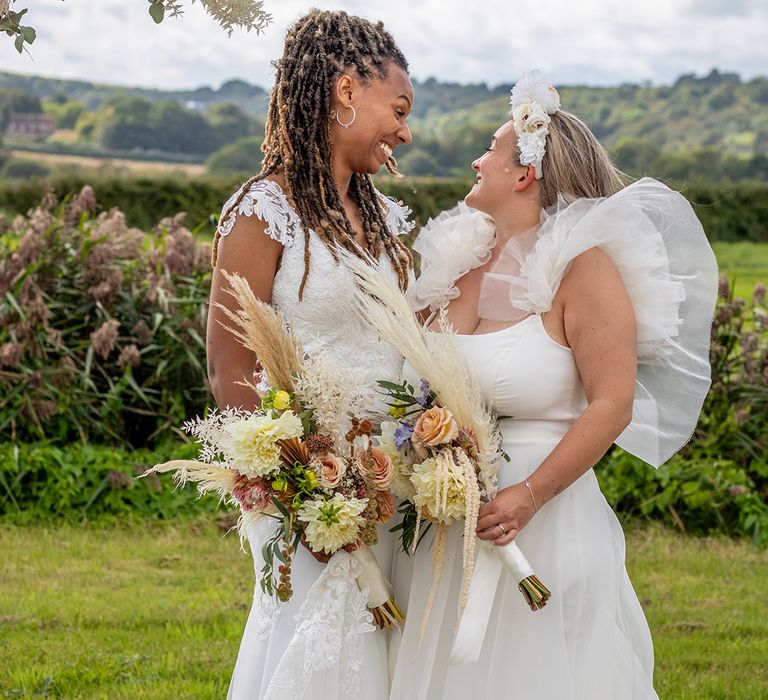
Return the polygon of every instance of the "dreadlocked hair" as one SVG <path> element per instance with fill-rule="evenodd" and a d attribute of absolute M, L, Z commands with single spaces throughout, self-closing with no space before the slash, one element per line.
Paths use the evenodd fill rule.
<path fill-rule="evenodd" d="M 401 289 L 407 288 L 409 270 L 413 264 L 410 251 L 388 228 L 385 211 L 369 174 L 353 173 L 348 192 L 359 208 L 365 234 L 365 250 L 357 244 L 355 231 L 347 216 L 331 170 L 332 143 L 331 138 L 331 95 L 335 79 L 345 71 L 354 70 L 363 82 L 384 78 L 391 63 L 407 71 L 407 61 L 381 22 L 375 24 L 342 11 L 312 10 L 288 29 L 282 58 L 275 62 L 276 77 L 270 100 L 262 149 L 264 157 L 260 172 L 243 185 L 238 198 L 222 215 L 222 221 L 238 206 L 252 184 L 278 172 L 284 174 L 287 196 L 302 221 L 305 240 L 304 262 L 305 267 L 299 290 L 300 301 L 309 274 L 310 260 L 309 231 L 313 230 L 338 260 L 336 249 L 340 247 L 360 257 L 387 255 L 396 271 Z M 388 170 L 396 175 L 396 160 L 387 161 Z M 213 245 L 214 265 L 219 233 Z"/>

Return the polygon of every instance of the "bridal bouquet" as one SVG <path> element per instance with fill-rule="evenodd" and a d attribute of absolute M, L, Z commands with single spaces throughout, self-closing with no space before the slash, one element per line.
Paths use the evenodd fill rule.
<path fill-rule="evenodd" d="M 376 267 L 346 256 L 345 260 L 355 273 L 358 285 L 357 299 L 361 314 L 380 336 L 400 351 L 411 368 L 422 378 L 418 392 L 410 383 L 378 382 L 389 398 L 390 414 L 395 420 L 382 423 L 377 441 L 396 467 L 391 489 L 405 502 L 400 509 L 404 521 L 398 527 L 405 550 L 413 551 L 418 546 L 421 521 L 425 519 L 436 526 L 433 562 L 433 586 L 427 604 L 424 626 L 428 620 L 442 571 L 448 528 L 451 523 L 464 519 L 463 577 L 458 615 L 460 620 L 467 602 L 474 564 L 477 539 L 475 533 L 481 501 L 495 497 L 498 468 L 505 455 L 501 449 L 501 439 L 496 417 L 484 400 L 465 363 L 456 351 L 447 321 L 441 319 L 442 333 L 430 333 L 419 325 L 406 298 L 392 282 Z M 539 580 L 514 541 L 502 547 L 493 547 L 505 566 L 516 579 L 523 596 L 532 610 L 542 609 L 551 593 Z"/>
<path fill-rule="evenodd" d="M 224 273 L 239 307 L 236 313 L 222 307 L 233 326 L 227 329 L 258 356 L 268 380 L 255 388 L 261 395 L 260 408 L 253 412 L 230 409 L 212 412 L 183 425 L 202 445 L 199 461 L 177 460 L 155 466 L 149 473 L 173 472 L 177 483 L 196 482 L 201 493 L 213 492 L 240 505 L 241 514 L 238 525 L 242 537 L 254 518 L 271 517 L 277 521 L 276 533 L 263 546 L 262 590 L 284 602 L 291 598 L 291 558 L 302 539 L 312 551 L 330 555 L 344 548 L 361 564 L 358 585 L 369 592 L 368 606 L 378 626 L 385 628 L 403 622 L 403 614 L 390 596 L 389 587 L 369 547 L 377 542 L 377 525 L 386 523 L 397 509 L 389 489 L 394 467 L 388 455 L 371 441 L 373 422 L 354 416 L 364 401 L 353 375 L 326 361 L 323 355 L 305 358 L 297 341 L 277 312 L 256 298 L 244 278 Z"/>

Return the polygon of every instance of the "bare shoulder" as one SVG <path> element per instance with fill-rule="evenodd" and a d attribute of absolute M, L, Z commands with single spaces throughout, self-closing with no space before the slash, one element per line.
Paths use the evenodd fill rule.
<path fill-rule="evenodd" d="M 571 262 L 568 271 L 564 277 L 562 284 L 569 286 L 578 286 L 589 285 L 593 283 L 599 283 L 605 278 L 609 281 L 621 281 L 618 271 L 610 256 L 598 247 L 593 247 L 575 257 Z"/>
<path fill-rule="evenodd" d="M 592 248 L 574 258 L 569 270 L 563 279 L 559 293 L 564 310 L 567 332 L 570 328 L 571 336 L 576 326 L 600 324 L 615 330 L 617 326 L 628 329 L 634 326 L 635 320 L 631 300 L 616 266 L 609 255 L 599 248 Z"/>

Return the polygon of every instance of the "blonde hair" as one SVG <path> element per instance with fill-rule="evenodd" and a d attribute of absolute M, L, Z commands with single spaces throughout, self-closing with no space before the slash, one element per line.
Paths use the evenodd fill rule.
<path fill-rule="evenodd" d="M 613 164 L 607 152 L 583 121 L 572 114 L 561 110 L 551 115 L 542 168 L 543 176 L 539 181 L 541 205 L 546 209 L 554 205 L 560 194 L 577 198 L 595 198 L 611 196 L 625 186 L 620 172 Z M 520 152 L 515 140 L 514 160 L 519 163 Z"/>

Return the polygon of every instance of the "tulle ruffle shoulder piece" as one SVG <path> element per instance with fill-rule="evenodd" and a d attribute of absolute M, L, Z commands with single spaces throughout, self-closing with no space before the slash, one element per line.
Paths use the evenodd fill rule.
<path fill-rule="evenodd" d="M 429 307 L 434 312 L 460 295 L 455 282 L 469 271 L 488 262 L 495 241 L 495 228 L 489 217 L 468 207 L 462 202 L 456 207 L 429 220 L 419 234 L 412 248 L 420 255 L 421 265 L 420 277 L 409 288 L 409 299 L 417 311 Z"/>
<path fill-rule="evenodd" d="M 615 443 L 655 467 L 666 461 L 690 439 L 710 383 L 709 351 L 711 327 L 717 293 L 717 263 L 699 221 L 685 198 L 654 179 L 642 178 L 609 198 L 567 201 L 561 198 L 556 207 L 542 214 L 541 226 L 509 242 L 491 271 L 485 275 L 479 303 L 479 317 L 513 323 L 533 313 L 541 314 L 549 310 L 561 282 L 575 256 L 597 246 L 611 257 L 630 296 L 637 322 L 638 368 L 633 421 Z"/>

